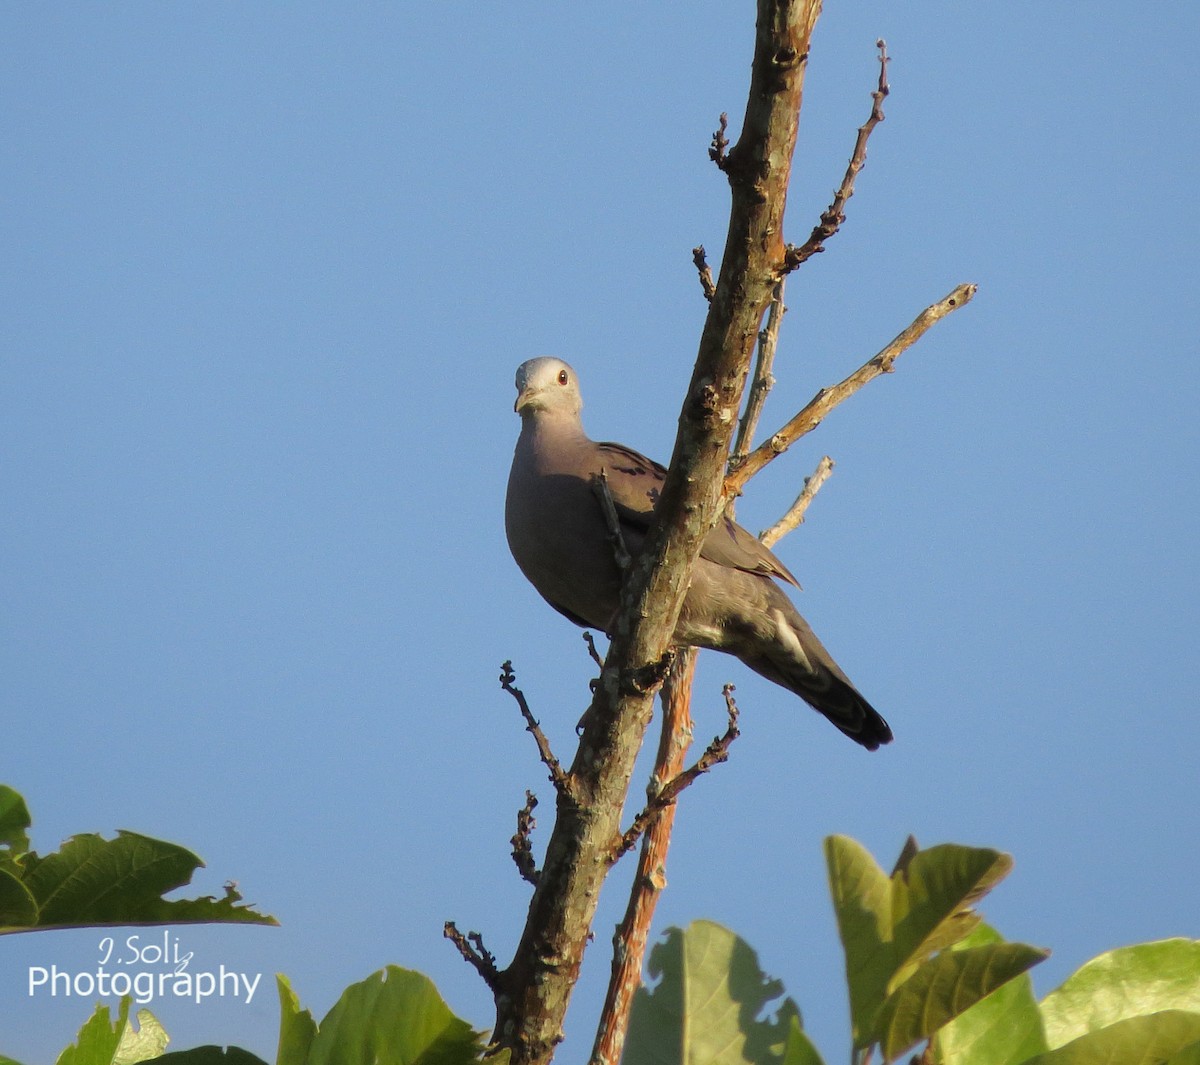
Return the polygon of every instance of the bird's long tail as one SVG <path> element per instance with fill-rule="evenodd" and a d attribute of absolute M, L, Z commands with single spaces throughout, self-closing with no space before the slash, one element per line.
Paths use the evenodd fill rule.
<path fill-rule="evenodd" d="M 771 608 L 771 613 L 777 624 L 776 638 L 760 644 L 748 653 L 743 649 L 739 656 L 746 665 L 766 678 L 795 693 L 849 737 L 871 751 L 892 741 L 893 734 L 887 722 L 856 689 L 787 598 L 780 591 Z"/>

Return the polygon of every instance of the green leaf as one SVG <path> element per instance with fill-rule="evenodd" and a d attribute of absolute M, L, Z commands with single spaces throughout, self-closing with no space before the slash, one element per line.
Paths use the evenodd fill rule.
<path fill-rule="evenodd" d="M 877 1019 L 878 1038 L 885 1060 L 890 1060 L 933 1033 L 996 989 L 1046 957 L 1047 952 L 1018 943 L 994 943 L 981 946 L 943 952 L 922 964 L 910 978 L 888 998 Z"/>
<path fill-rule="evenodd" d="M 38 907 L 36 901 L 16 871 L 20 868 L 11 864 L 6 868 L 4 864 L 0 864 L 0 929 L 10 926 L 15 927 L 25 927 L 34 925 L 37 920 Z"/>
<path fill-rule="evenodd" d="M 36 927 L 69 927 L 142 923 L 242 922 L 277 925 L 275 919 L 238 904 L 242 898 L 230 884 L 223 899 L 208 897 L 167 902 L 161 895 L 189 883 L 195 870 L 203 864 L 198 857 L 181 846 L 123 830 L 111 841 L 94 834 L 77 835 L 68 840 L 59 851 L 44 857 L 30 856 L 22 883 L 38 906 Z M 26 930 L 30 925 L 0 927 L 0 933 Z"/>
<path fill-rule="evenodd" d="M 0 1055 L 0 1065 L 22 1065 L 15 1060 L 1 1054 Z"/>
<path fill-rule="evenodd" d="M 850 1003 L 853 1044 L 861 1049 L 874 1042 L 874 1018 L 886 996 L 888 983 L 897 968 L 892 948 L 891 881 L 867 850 L 850 838 L 836 835 L 826 838 L 824 845 L 831 894 L 843 948 Z"/>
<path fill-rule="evenodd" d="M 639 989 L 634 997 L 623 1065 L 781 1065 L 819 1065 L 821 1059 L 802 1032 L 798 1007 L 789 997 L 778 1001 L 783 993 L 782 984 L 763 975 L 755 952 L 734 933 L 710 921 L 696 921 L 685 931 L 673 927 L 651 953 L 647 971 L 659 981 L 653 990 Z M 775 1013 L 774 1019 L 759 1020 L 767 1010 Z"/>
<path fill-rule="evenodd" d="M 277 973 L 277 986 L 280 1003 L 281 1019 L 276 1065 L 306 1065 L 312 1043 L 317 1033 L 317 1026 L 310 1011 L 301 1008 L 299 1001 L 286 976 Z"/>
<path fill-rule="evenodd" d="M 145 908 L 158 914 L 152 919 L 157 923 L 242 923 L 275 926 L 279 923 L 273 916 L 256 912 L 250 905 L 239 905 L 244 898 L 231 881 L 223 885 L 223 897 L 208 896 L 170 901 L 158 899 L 153 906 L 149 905 Z"/>
<path fill-rule="evenodd" d="M 482 1049 L 479 1034 L 452 1013 L 427 976 L 390 965 L 360 983 L 349 986 L 321 1023 L 308 1055 L 308 1065 L 456 1065 L 477 1060 Z"/>
<path fill-rule="evenodd" d="M 1200 941 L 1177 938 L 1116 949 L 1101 955 L 1082 966 L 1057 989 L 1046 996 L 1041 1005 L 1048 1047 L 1055 1048 L 1089 1032 L 1104 1028 L 1124 1019 L 1165 1010 L 1180 1010 L 1200 1013 Z"/>
<path fill-rule="evenodd" d="M 74 835 L 56 852 L 43 857 L 27 851 L 30 817 L 23 798 L 11 788 L 0 784 L 0 934 L 22 932 L 37 928 L 160 923 L 238 922 L 277 925 L 275 919 L 239 904 L 241 896 L 232 885 L 226 885 L 224 897 L 168 901 L 160 896 L 189 882 L 202 861 L 184 847 L 131 832 L 120 831 L 116 839 L 106 840 L 95 834 Z"/>
<path fill-rule="evenodd" d="M 1171 1056 L 1167 1061 L 1165 1065 L 1200 1065 L 1200 1042 L 1195 1042 L 1185 1047 Z"/>
<path fill-rule="evenodd" d="M 1018 1065 L 1027 1059 L 1048 1049 L 1042 1029 L 1041 1016 L 1029 976 L 1022 974 L 999 988 L 951 1021 L 937 1030 L 933 1039 L 934 1060 L 940 1065 Z M 987 925 L 981 925 L 953 949 L 1002 942 L 1002 937 Z"/>
<path fill-rule="evenodd" d="M 169 1037 L 156 1017 L 147 1008 L 137 1012 L 138 1028 L 127 1022 L 120 1042 L 112 1060 L 112 1065 L 137 1065 L 142 1062 L 161 1057 L 169 1041 Z"/>
<path fill-rule="evenodd" d="M 995 850 L 943 844 L 917 852 L 902 870 L 893 875 L 892 915 L 894 950 L 901 969 L 893 983 L 900 983 L 907 977 L 903 970 L 962 939 L 981 921 L 969 908 L 1010 872 L 1013 864 L 1011 856 Z"/>
<path fill-rule="evenodd" d="M 224 1048 L 214 1045 L 207 1045 L 183 1051 L 168 1053 L 156 1059 L 156 1065 L 267 1065 L 261 1058 L 241 1048 L 234 1046 Z"/>
<path fill-rule="evenodd" d="M 121 1000 L 116 1021 L 111 1021 L 108 1006 L 99 1003 L 95 1011 L 81 1028 L 75 1044 L 65 1049 L 57 1060 L 56 1065 L 111 1065 L 126 1028 L 131 999 L 128 995 Z"/>
<path fill-rule="evenodd" d="M 122 831 L 115 840 L 105 840 L 97 834 L 79 834 L 67 840 L 59 851 L 39 860 L 29 871 L 25 882 L 39 903 L 41 924 L 108 922 L 159 903 L 161 894 L 187 884 L 201 860 L 183 847 Z"/>
<path fill-rule="evenodd" d="M 847 837 L 831 836 L 824 841 L 830 886 L 845 956 L 850 999 L 853 1043 L 860 1050 L 881 1039 L 880 1010 L 888 995 L 907 982 L 931 955 L 948 948 L 968 935 L 981 919 L 969 908 L 1011 870 L 1012 859 L 999 851 L 946 844 L 920 850 L 910 838 L 891 877 L 887 876 L 863 847 Z"/>
<path fill-rule="evenodd" d="M 1025 1065 L 1163 1065 L 1182 1052 L 1194 1053 L 1193 1045 L 1200 1041 L 1200 1014 L 1177 1010 L 1131 1017 L 1083 1035 L 1062 1046 L 1029 1060 Z"/>
<path fill-rule="evenodd" d="M 788 1035 L 780 1065 L 824 1065 L 823 1059 L 802 1028 L 799 1016 L 794 1015 L 789 1018 Z"/>
<path fill-rule="evenodd" d="M 20 794 L 10 787 L 0 784 L 0 855 L 14 859 L 28 850 L 28 838 L 26 830 L 31 826 L 31 818 L 24 800 Z"/>

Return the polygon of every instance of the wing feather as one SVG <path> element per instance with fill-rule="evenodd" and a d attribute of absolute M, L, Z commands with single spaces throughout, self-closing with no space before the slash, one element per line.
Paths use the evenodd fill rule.
<path fill-rule="evenodd" d="M 596 445 L 609 485 L 610 492 L 621 521 L 639 532 L 645 532 L 649 526 L 667 471 L 662 465 L 623 445 L 611 442 L 601 442 Z M 779 578 L 800 588 L 799 583 L 783 563 L 764 545 L 746 530 L 727 517 L 723 516 L 702 544 L 701 556 L 713 563 L 768 577 Z"/>

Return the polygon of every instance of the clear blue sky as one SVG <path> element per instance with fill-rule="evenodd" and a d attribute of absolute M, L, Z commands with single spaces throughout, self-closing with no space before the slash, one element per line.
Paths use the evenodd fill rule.
<path fill-rule="evenodd" d="M 736 127 L 745 102 L 754 5 L 711 2 L 685 5 L 165 4 L 114 5 L 6 5 L 2 69 L 0 567 L 0 778 L 27 796 L 42 852 L 73 832 L 129 828 L 187 844 L 206 859 L 198 893 L 232 879 L 283 927 L 178 929 L 195 965 L 265 974 L 252 1004 L 155 1004 L 177 1047 L 228 1041 L 274 1055 L 276 970 L 320 1016 L 346 985 L 391 962 L 430 973 L 454 1009 L 481 1028 L 491 1024 L 490 996 L 440 935 L 444 919 L 481 931 L 503 964 L 511 955 L 528 896 L 506 853 L 526 786 L 551 799 L 535 750 L 495 675 L 506 657 L 564 757 L 592 675 L 578 632 L 538 600 L 509 559 L 501 527 L 516 364 L 537 353 L 565 356 L 583 377 L 589 431 L 666 458 L 705 310 L 689 255 L 701 241 L 718 262 L 728 194 L 705 149 L 722 109 Z M 792 280 L 768 427 L 855 367 L 957 282 L 978 282 L 980 294 L 756 482 L 738 514 L 754 530 L 772 522 L 824 452 L 838 462 L 806 525 L 779 548 L 805 586 L 799 606 L 898 735 L 894 746 L 871 756 L 731 659 L 701 663 L 698 735 L 722 728 L 721 683 L 735 681 L 745 729 L 730 762 L 685 795 L 657 927 L 711 917 L 742 933 L 798 1000 L 814 1037 L 832 1061 L 848 1046 L 840 962 L 819 847 L 825 834 L 850 833 L 889 864 L 908 834 L 1010 850 L 1017 868 L 984 909 L 1004 934 L 1055 950 L 1035 979 L 1042 993 L 1101 950 L 1150 938 L 1197 934 L 1197 520 L 1196 141 L 1191 117 L 1200 8 L 1169 0 L 1132 18 L 1126 5 L 829 2 L 815 37 L 789 212 L 789 237 L 803 239 L 837 185 L 876 76 L 874 39 L 888 39 L 893 90 L 842 233 Z M 94 969 L 101 932 L 0 938 L 0 1052 L 48 1063 L 93 1005 L 25 996 L 28 966 Z M 627 868 L 610 884 L 560 1060 L 584 1060 L 608 965 L 607 939 L 622 907 Z"/>

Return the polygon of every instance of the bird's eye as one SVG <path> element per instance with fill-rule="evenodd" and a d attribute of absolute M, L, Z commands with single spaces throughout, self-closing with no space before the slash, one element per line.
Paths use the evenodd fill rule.
<path fill-rule="evenodd" d="M 568 374 L 566 370 L 560 370 L 557 377 L 557 380 L 560 385 L 565 386 L 568 382 Z"/>

